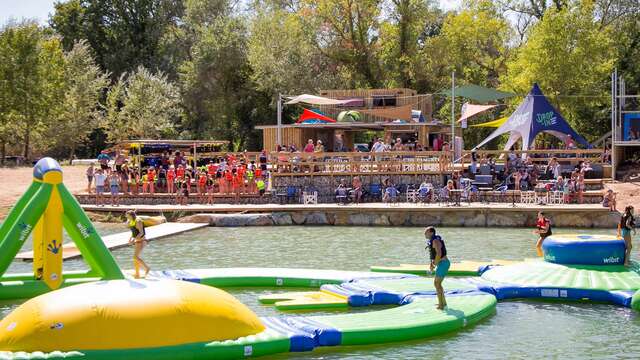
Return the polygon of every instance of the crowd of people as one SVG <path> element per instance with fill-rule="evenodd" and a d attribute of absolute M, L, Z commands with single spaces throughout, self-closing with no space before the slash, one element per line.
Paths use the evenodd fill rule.
<path fill-rule="evenodd" d="M 322 140 L 318 139 L 314 142 L 314 139 L 308 139 L 306 144 L 302 148 L 298 148 L 295 144 L 285 145 L 276 145 L 276 152 L 288 152 L 317 153 L 329 151 L 338 152 L 370 152 L 374 153 L 396 151 L 448 151 L 449 144 L 440 138 L 434 139 L 432 147 L 421 144 L 418 140 L 412 138 L 403 141 L 401 138 L 390 139 L 387 141 L 381 137 L 373 138 L 366 144 L 361 147 L 357 146 L 350 148 L 346 146 L 341 136 L 337 136 L 334 140 L 333 148 L 327 149 Z"/>
<path fill-rule="evenodd" d="M 237 203 L 242 194 L 264 195 L 268 185 L 268 171 L 281 171 L 282 163 L 286 161 L 285 172 L 304 171 L 313 167 L 314 172 L 323 167 L 340 167 L 338 163 L 328 165 L 331 160 L 322 141 L 309 139 L 303 148 L 299 149 L 292 145 L 286 148 L 279 147 L 280 153 L 271 159 L 265 150 L 251 159 L 244 153 L 232 153 L 200 159 L 196 165 L 192 159 L 178 151 L 172 153 L 165 152 L 159 156 L 149 156 L 138 165 L 139 158 L 127 156 L 126 152 L 117 152 L 113 157 L 105 150 L 97 158 L 98 168 L 93 163 L 86 172 L 88 182 L 87 191 L 96 195 L 96 204 L 103 205 L 108 201 L 115 206 L 119 205 L 120 195 L 128 195 L 165 193 L 174 196 L 176 204 L 188 204 L 194 192 L 198 202 L 212 204 L 217 193 L 233 198 Z M 440 199 L 447 199 L 456 191 L 463 191 L 465 199 L 477 198 L 480 186 L 475 180 L 478 175 L 491 175 L 491 180 L 483 187 L 501 191 L 507 190 L 561 192 L 565 203 L 573 202 L 584 203 L 585 175 L 593 170 L 589 160 L 580 161 L 569 171 L 568 166 L 559 164 L 564 159 L 544 152 L 523 156 L 513 150 L 499 157 L 471 152 L 469 169 L 450 171 L 453 155 L 447 142 L 436 137 L 432 145 L 434 150 L 440 150 L 436 157 L 425 160 L 434 166 L 428 170 L 436 171 L 436 161 L 440 173 L 447 174 L 443 185 L 438 187 L 426 181 L 419 184 L 380 184 L 376 186 L 375 197 L 386 202 L 396 201 L 401 189 L 416 191 L 416 199 L 427 202 L 433 201 L 435 195 Z M 365 154 L 350 165 L 343 164 L 345 171 L 361 172 L 364 167 L 369 173 L 395 169 L 395 160 L 402 160 L 397 167 L 401 167 L 408 160 L 419 163 L 422 159 L 413 159 L 410 154 L 383 155 L 387 152 L 431 150 L 422 146 L 416 141 L 403 141 L 400 137 L 388 143 L 381 138 L 374 138 L 368 146 L 357 146 L 355 150 Z M 359 203 L 370 191 L 364 189 L 361 178 L 354 176 L 350 185 L 345 183 L 335 189 L 336 198 Z M 603 205 L 615 210 L 615 194 L 605 193 Z M 379 162 L 377 167 L 357 162 L 366 158 L 372 163 Z M 344 143 L 336 138 L 340 150 L 344 150 Z M 574 148 L 569 137 L 566 145 L 568 149 Z M 421 167 L 414 167 L 414 171 L 428 169 Z M 313 154 L 323 153 L 322 158 Z"/>
<path fill-rule="evenodd" d="M 121 194 L 128 195 L 167 193 L 174 196 L 177 204 L 187 205 L 191 194 L 196 193 L 200 201 L 212 204 L 216 193 L 234 197 L 237 203 L 241 194 L 251 194 L 264 195 L 267 185 L 267 157 L 264 151 L 260 156 L 257 163 L 241 154 L 237 156 L 231 153 L 224 156 L 210 159 L 196 167 L 179 152 L 163 154 L 154 164 L 139 166 L 133 159 L 126 156 L 125 152 L 118 152 L 113 159 L 104 151 L 97 157 L 98 167 L 93 162 L 86 170 L 88 194 L 95 192 L 97 205 L 104 205 L 106 200 L 105 196 L 108 192 L 111 205 L 118 206 Z"/>
<path fill-rule="evenodd" d="M 307 144 L 300 148 L 293 144 L 286 146 L 277 145 L 276 150 L 278 154 L 276 168 L 278 172 L 316 172 L 329 168 L 320 163 L 348 160 L 343 153 L 348 152 L 357 153 L 351 159 L 354 163 L 349 167 L 344 167 L 344 170 L 360 171 L 367 166 L 359 167 L 358 161 L 374 161 L 379 163 L 375 171 L 386 171 L 399 170 L 399 163 L 392 165 L 388 163 L 412 158 L 411 154 L 389 156 L 388 152 L 412 152 L 441 151 L 437 158 L 432 161 L 439 171 L 443 172 L 447 170 L 451 163 L 452 157 L 449 144 L 436 138 L 433 143 L 434 147 L 424 146 L 414 139 L 404 141 L 400 138 L 385 142 L 384 138 L 374 138 L 367 144 L 354 144 L 354 148 L 347 148 L 341 139 L 335 138 L 332 151 L 339 154 L 333 155 L 327 154 L 327 149 L 322 140 L 308 139 Z"/>
<path fill-rule="evenodd" d="M 488 167 L 500 183 L 498 190 L 505 190 L 509 189 L 523 191 L 541 189 L 547 192 L 551 191 L 562 192 L 565 203 L 573 202 L 584 203 L 584 193 L 586 189 L 585 180 L 586 173 L 593 170 L 589 160 L 581 160 L 574 166 L 568 176 L 563 176 L 563 171 L 568 171 L 561 166 L 557 157 L 550 157 L 546 165 L 541 165 L 530 156 L 523 158 L 519 156 L 512 150 L 508 154 L 504 162 L 504 166 L 497 170 L 496 159 L 484 156 L 478 161 L 475 151 L 471 153 L 472 159 L 470 170 L 473 174 L 478 172 L 479 167 Z M 461 176 L 460 172 L 453 172 L 454 185 L 459 186 Z"/>

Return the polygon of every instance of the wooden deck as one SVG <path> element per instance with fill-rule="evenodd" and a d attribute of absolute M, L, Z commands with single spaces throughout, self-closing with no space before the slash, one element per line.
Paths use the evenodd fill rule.
<path fill-rule="evenodd" d="M 208 224 L 194 223 L 177 223 L 169 222 L 145 228 L 147 241 L 156 240 L 201 228 L 209 226 Z M 105 236 L 101 237 L 107 248 L 111 250 L 123 247 L 128 246 L 131 233 L 129 231 Z M 63 260 L 75 259 L 82 256 L 79 250 L 74 243 L 68 243 L 63 246 Z M 20 259 L 24 261 L 33 261 L 33 251 L 27 251 L 18 254 L 14 259 Z"/>

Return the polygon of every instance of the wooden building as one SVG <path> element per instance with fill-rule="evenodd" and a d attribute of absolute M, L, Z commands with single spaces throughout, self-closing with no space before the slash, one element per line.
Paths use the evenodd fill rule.
<path fill-rule="evenodd" d="M 322 140 L 326 150 L 333 151 L 336 144 L 335 139 L 339 136 L 343 142 L 343 146 L 349 151 L 353 149 L 355 136 L 357 132 L 375 131 L 380 133 L 388 144 L 393 139 L 400 137 L 404 141 L 412 138 L 417 140 L 421 145 L 431 147 L 435 138 L 440 136 L 446 141 L 450 141 L 451 129 L 448 124 L 422 123 L 362 123 L 357 123 L 298 124 L 282 125 L 282 135 L 283 145 L 294 145 L 300 149 L 307 143 L 308 139 L 316 140 Z M 268 151 L 276 151 L 277 125 L 262 125 L 255 128 L 263 131 L 263 148 Z M 456 127 L 456 136 L 461 136 L 461 129 Z"/>
<path fill-rule="evenodd" d="M 388 142 L 399 137 L 405 142 L 409 140 L 417 140 L 421 145 L 431 148 L 435 137 L 441 137 L 446 141 L 451 141 L 451 129 L 450 125 L 432 122 L 432 96 L 428 94 L 418 94 L 414 90 L 403 88 L 391 89 L 322 90 L 319 94 L 320 97 L 350 101 L 337 105 L 306 105 L 306 107 L 317 109 L 329 117 L 336 119 L 339 113 L 346 110 L 354 110 L 360 113 L 360 120 L 355 122 L 317 123 L 311 124 L 301 123 L 282 125 L 282 145 L 294 145 L 298 148 L 303 147 L 309 139 L 322 141 L 327 151 L 337 150 L 336 139 L 341 139 L 345 150 L 353 150 L 356 134 L 360 132 L 376 132 L 375 136 L 381 136 Z M 275 151 L 277 144 L 277 135 L 278 127 L 274 125 L 262 125 L 255 128 L 263 131 L 263 149 L 270 151 Z M 461 129 L 456 127 L 456 136 L 461 136 Z"/>
<path fill-rule="evenodd" d="M 407 108 L 420 111 L 426 122 L 432 121 L 432 95 L 428 94 L 419 94 L 414 90 L 403 88 L 394 88 L 392 89 L 365 89 L 343 90 L 321 90 L 319 96 L 333 99 L 346 100 L 351 100 L 349 103 L 340 105 L 323 105 L 318 107 L 322 112 L 330 116 L 336 117 L 341 111 L 350 110 L 360 111 L 363 115 L 362 122 L 370 123 L 375 122 L 384 122 L 390 119 L 374 115 L 375 110 L 389 109 L 387 110 Z"/>

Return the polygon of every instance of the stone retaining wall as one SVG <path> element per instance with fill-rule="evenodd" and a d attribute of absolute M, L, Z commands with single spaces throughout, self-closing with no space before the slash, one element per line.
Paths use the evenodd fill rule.
<path fill-rule="evenodd" d="M 517 211 L 495 209 L 465 210 L 456 209 L 456 211 L 369 211 L 365 210 L 353 211 L 281 211 L 270 213 L 244 214 L 198 214 L 182 218 L 179 222 L 188 222 L 207 223 L 213 226 L 252 226 L 289 225 L 322 225 L 381 226 L 426 226 L 430 225 L 439 226 L 488 227 L 535 227 L 537 210 L 521 210 Z M 602 228 L 615 228 L 619 220 L 620 214 L 603 211 L 551 211 L 545 211 L 555 227 Z"/>

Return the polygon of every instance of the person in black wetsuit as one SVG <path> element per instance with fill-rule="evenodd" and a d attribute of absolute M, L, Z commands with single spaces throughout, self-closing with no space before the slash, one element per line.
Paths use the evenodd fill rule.
<path fill-rule="evenodd" d="M 146 277 L 150 269 L 148 265 L 144 262 L 140 256 L 143 249 L 147 241 L 145 235 L 146 235 L 143 220 L 137 216 L 135 210 L 130 210 L 126 212 L 127 224 L 131 232 L 131 236 L 129 240 L 129 244 L 133 244 L 135 246 L 134 255 L 134 267 L 135 271 L 134 278 L 140 278 L 140 264 L 145 270 L 144 277 Z"/>
<path fill-rule="evenodd" d="M 625 253 L 624 266 L 629 266 L 630 257 L 632 248 L 632 243 L 631 232 L 633 232 L 634 236 L 636 232 L 635 227 L 634 209 L 633 206 L 627 206 L 621 218 L 620 222 L 618 226 L 618 237 L 622 237 L 625 242 Z"/>
<path fill-rule="evenodd" d="M 447 257 L 447 250 L 444 242 L 440 236 L 436 234 L 436 230 L 433 226 L 429 226 L 425 230 L 424 234 L 427 241 L 427 245 L 425 249 L 429 249 L 430 259 L 430 273 L 435 269 L 434 285 L 438 299 L 438 309 L 443 310 L 447 305 L 443 287 L 442 288 L 442 283 L 449 270 L 450 263 Z"/>

